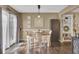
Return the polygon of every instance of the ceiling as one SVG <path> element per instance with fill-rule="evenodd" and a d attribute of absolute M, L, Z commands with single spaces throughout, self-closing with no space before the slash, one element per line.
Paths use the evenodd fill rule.
<path fill-rule="evenodd" d="M 66 5 L 40 5 L 40 13 L 57 13 L 61 11 L 62 10 L 68 6 Z M 11 7 L 15 9 L 17 11 L 21 13 L 38 13 L 38 6 L 36 5 L 11 5 Z"/>

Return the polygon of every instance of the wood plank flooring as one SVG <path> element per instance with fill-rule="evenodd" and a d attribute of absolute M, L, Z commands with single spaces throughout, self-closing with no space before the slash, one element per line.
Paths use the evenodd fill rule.
<path fill-rule="evenodd" d="M 72 53 L 72 44 L 69 41 L 68 43 L 60 43 L 60 45 L 57 45 L 57 43 L 56 44 L 54 43 L 55 46 L 52 47 L 49 47 L 49 48 L 43 47 L 39 49 L 39 48 L 36 48 L 36 49 L 30 49 L 30 52 L 27 52 L 27 46 L 26 46 L 26 43 L 20 44 L 20 45 L 16 45 L 14 47 L 11 47 L 10 49 L 6 50 L 7 51 L 6 54 L 71 54 Z M 12 49 L 11 49 L 12 48 Z"/>

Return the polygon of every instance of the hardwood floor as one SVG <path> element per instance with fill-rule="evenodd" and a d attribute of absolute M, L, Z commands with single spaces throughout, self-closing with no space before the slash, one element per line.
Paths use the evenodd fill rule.
<path fill-rule="evenodd" d="M 30 52 L 27 52 L 27 48 L 26 43 L 20 44 L 16 46 L 18 47 L 14 46 L 14 50 L 13 48 L 8 50 L 7 50 L 6 54 L 71 54 L 72 52 L 72 45 L 69 41 L 68 43 L 60 43 L 60 45 L 56 44 L 54 44 L 55 46 L 47 48 L 47 47 L 38 48 L 34 49 L 33 48 L 28 51 Z M 58 45 L 58 46 L 57 47 L 57 45 Z"/>

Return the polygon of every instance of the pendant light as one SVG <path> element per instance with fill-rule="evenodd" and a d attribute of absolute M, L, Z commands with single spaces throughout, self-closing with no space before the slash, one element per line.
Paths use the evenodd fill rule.
<path fill-rule="evenodd" d="M 36 5 L 38 6 L 38 16 L 36 17 L 40 18 L 40 5 Z"/>

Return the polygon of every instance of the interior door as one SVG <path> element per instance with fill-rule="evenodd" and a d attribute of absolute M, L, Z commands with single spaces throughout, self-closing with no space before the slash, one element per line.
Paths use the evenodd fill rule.
<path fill-rule="evenodd" d="M 52 29 L 51 38 L 51 44 L 55 42 L 59 42 L 60 36 L 60 21 L 57 19 L 51 19 L 51 31 Z"/>

